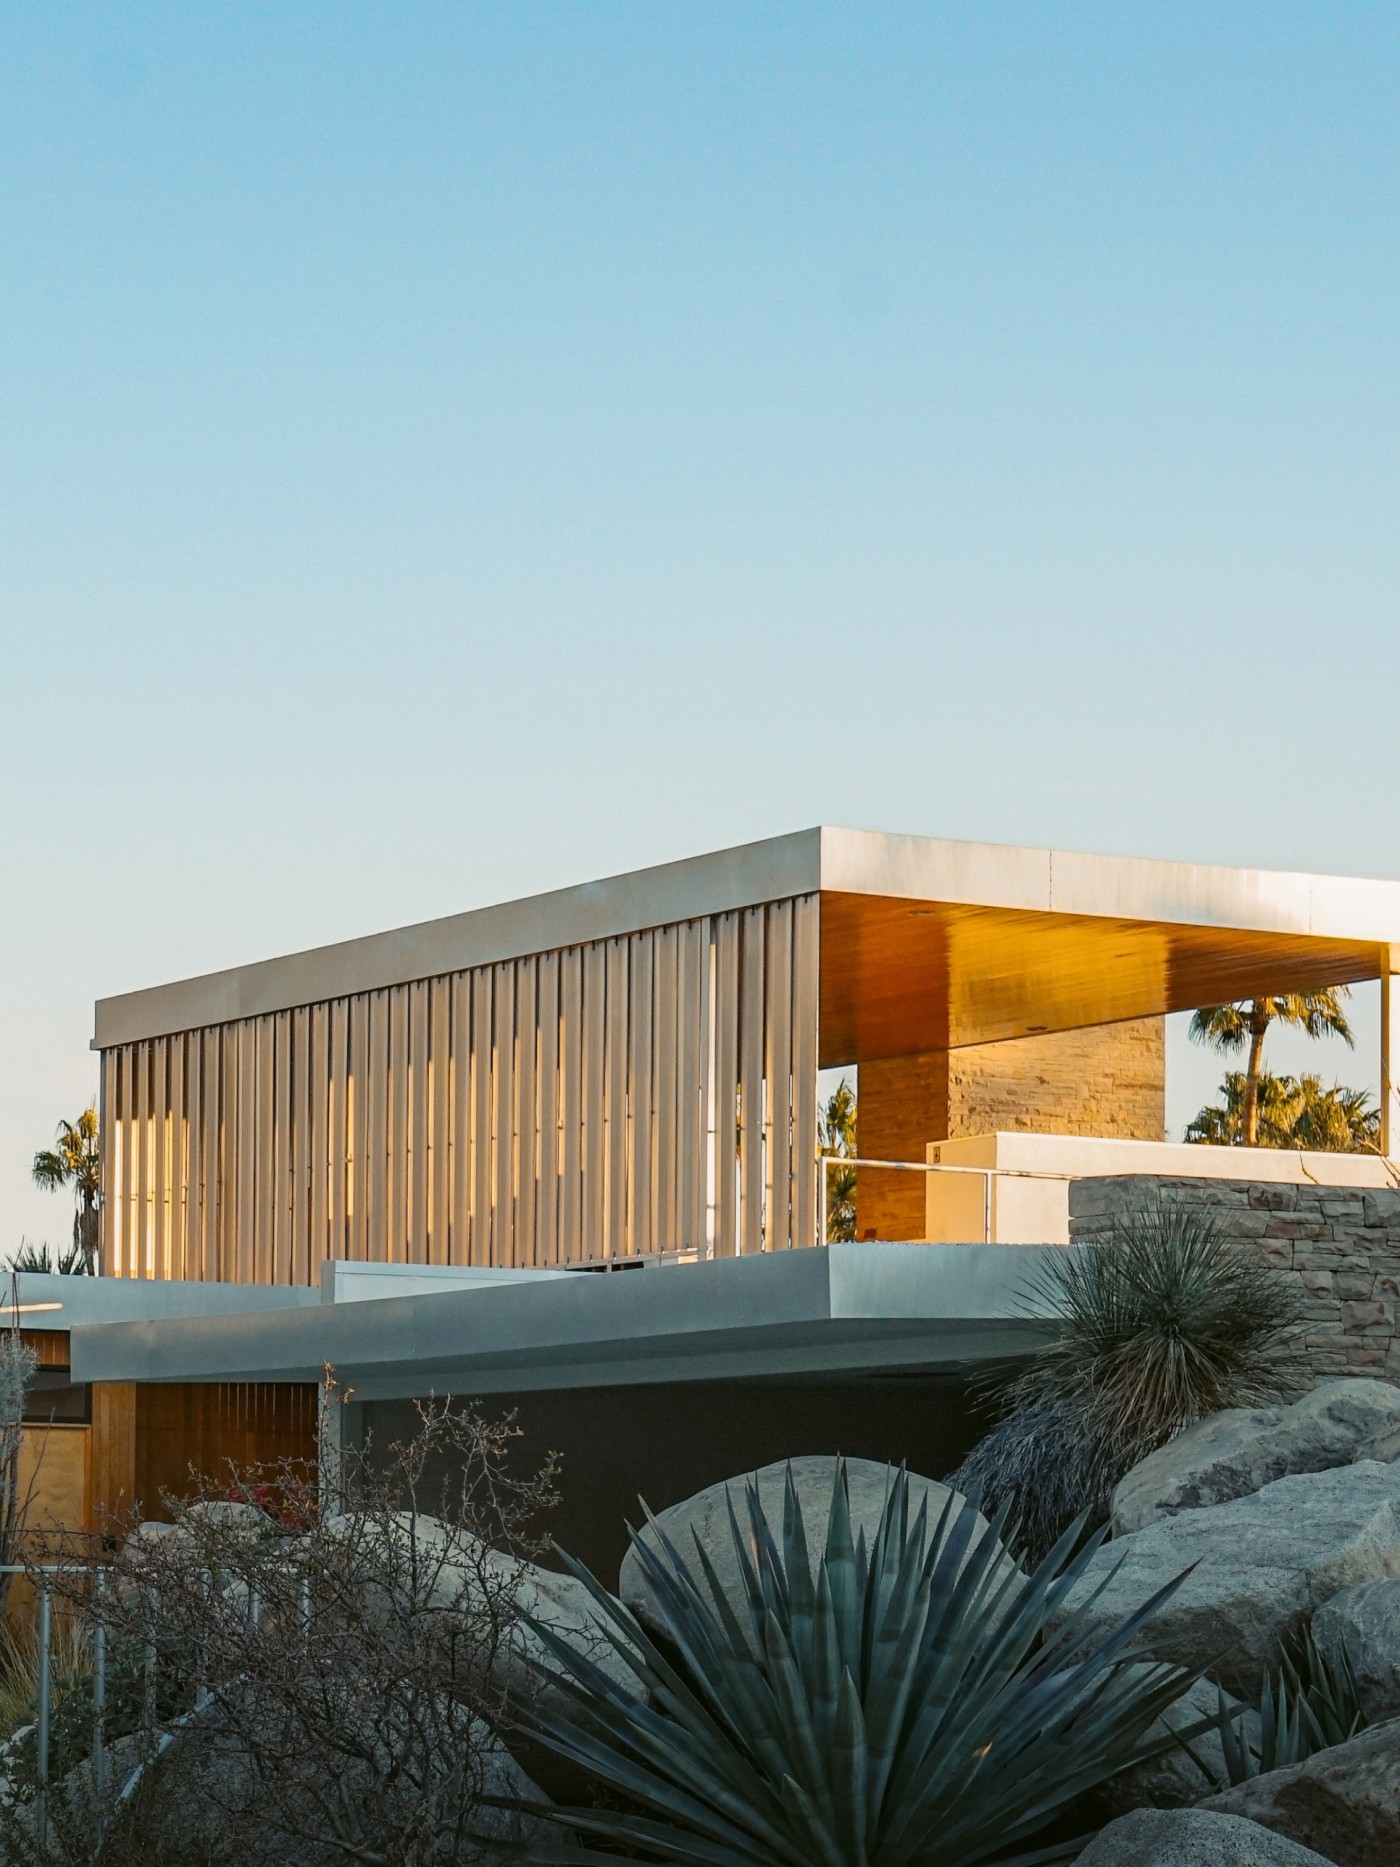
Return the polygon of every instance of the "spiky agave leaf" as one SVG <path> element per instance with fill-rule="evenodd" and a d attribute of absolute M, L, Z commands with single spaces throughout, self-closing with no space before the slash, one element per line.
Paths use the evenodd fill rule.
<path fill-rule="evenodd" d="M 823 1550 L 811 1561 L 790 1469 L 779 1540 L 752 1483 L 729 1522 L 748 1613 L 734 1611 L 703 1548 L 686 1558 L 648 1512 L 655 1541 L 632 1538 L 666 1637 L 658 1641 L 577 1562 L 568 1566 L 590 1591 L 603 1631 L 646 1694 L 633 1700 L 574 1647 L 532 1621 L 551 1658 L 551 1691 L 524 1710 L 535 1736 L 625 1797 L 629 1808 L 549 1811 L 586 1842 L 547 1844 L 538 1858 L 583 1863 L 643 1855 L 702 1867 L 966 1867 L 1013 1858 L 1082 1792 L 1176 1741 L 1145 1734 L 1197 1677 L 1184 1668 L 1133 1662 L 1137 1635 L 1178 1584 L 1167 1585 L 1105 1641 L 1089 1636 L 1086 1606 L 1063 1615 L 1064 1599 L 1081 1579 L 1098 1540 L 1074 1554 L 1076 1525 L 1028 1578 L 1007 1561 L 997 1532 L 951 1495 L 932 1524 L 925 1501 L 911 1514 L 907 1474 L 894 1472 L 875 1536 L 853 1536 L 844 1466 L 838 1461 Z"/>

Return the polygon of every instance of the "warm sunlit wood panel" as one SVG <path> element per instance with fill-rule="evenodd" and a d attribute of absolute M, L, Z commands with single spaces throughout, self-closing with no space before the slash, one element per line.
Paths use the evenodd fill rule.
<path fill-rule="evenodd" d="M 319 1263 L 330 1254 L 329 1223 L 330 1160 L 329 1153 L 329 1108 L 333 1065 L 330 1053 L 330 1006 L 319 1004 L 311 1007 L 309 1021 L 309 1145 L 308 1149 L 309 1267 L 308 1281 L 314 1281 Z"/>
<path fill-rule="evenodd" d="M 471 1260 L 471 974 L 458 972 L 451 979 L 451 1168 L 449 1262 L 470 1264 Z"/>
<path fill-rule="evenodd" d="M 192 1031 L 185 1038 L 185 1105 L 183 1163 L 184 1212 L 179 1261 L 175 1275 L 201 1277 L 203 1252 L 203 1156 L 204 1134 L 203 1105 L 203 1031 Z"/>
<path fill-rule="evenodd" d="M 451 1193 L 450 1170 L 451 1104 L 451 984 L 447 978 L 430 982 L 430 1033 L 429 1088 L 431 1133 L 429 1163 L 428 1237 L 425 1261 L 437 1264 L 450 1263 L 449 1246 Z"/>
<path fill-rule="evenodd" d="M 112 1265 L 125 1274 L 314 1283 L 326 1255 L 432 1263 L 591 1263 L 660 1252 L 775 1248 L 803 1235 L 794 1121 L 809 1125 L 815 1039 L 815 908 L 781 903 L 737 915 L 699 918 L 558 952 L 156 1039 L 104 1058 Z M 734 1152 L 736 1109 L 744 1115 L 741 1150 Z"/>
<path fill-rule="evenodd" d="M 792 1056 L 793 1114 L 793 1194 L 792 1243 L 803 1246 L 817 1242 L 817 1205 L 819 1194 L 817 1154 L 817 1077 L 820 934 L 819 911 L 816 899 L 808 896 L 795 905 L 793 937 Z"/>
<path fill-rule="evenodd" d="M 546 953 L 538 958 L 536 978 L 537 1012 L 539 1039 L 538 1066 L 538 1157 L 539 1167 L 535 1246 L 531 1263 L 546 1265 L 558 1263 L 560 1166 L 559 1127 L 559 955 Z"/>
<path fill-rule="evenodd" d="M 367 1069 L 368 1090 L 365 1255 L 369 1261 L 383 1261 L 388 1255 L 387 1215 L 389 1172 L 389 994 L 385 991 L 372 993 L 368 1033 L 369 1051 Z"/>
<path fill-rule="evenodd" d="M 739 933 L 737 916 L 729 913 L 714 918 L 714 1039 L 715 1061 L 713 1136 L 713 1167 L 716 1206 L 715 1247 L 717 1255 L 732 1256 L 737 1248 L 736 1120 L 738 1105 Z"/>
<path fill-rule="evenodd" d="M 493 1046 L 491 970 L 479 969 L 472 974 L 472 1049 L 471 1072 L 472 1191 L 470 1263 L 481 1267 L 491 1262 L 492 1132 L 492 1054 Z"/>
<path fill-rule="evenodd" d="M 389 1126 L 387 1224 L 387 1259 L 400 1264 L 406 1260 L 406 1244 L 410 1215 L 410 1163 L 409 987 L 394 987 L 389 994 Z"/>
<path fill-rule="evenodd" d="M 785 1248 L 790 1242 L 791 1188 L 791 990 L 792 904 L 780 903 L 769 908 L 766 932 L 766 974 L 764 1048 L 765 1117 L 764 1126 L 765 1168 L 765 1241 L 768 1249 Z"/>
<path fill-rule="evenodd" d="M 347 1218 L 347 1179 L 350 1150 L 348 1060 L 349 1038 L 347 1000 L 337 998 L 329 1008 L 329 1044 L 330 1050 L 327 1119 L 328 1230 L 327 1251 L 332 1258 L 350 1256 Z"/>
<path fill-rule="evenodd" d="M 611 939 L 606 946 L 606 996 L 604 1078 L 603 1090 L 606 1133 L 606 1177 L 604 1231 L 604 1253 L 608 1256 L 627 1256 L 629 1200 L 628 1169 L 628 1025 L 630 1005 L 628 942 Z"/>
<path fill-rule="evenodd" d="M 739 1023 L 739 1101 L 740 1105 L 738 1242 L 741 1253 L 762 1250 L 764 1230 L 763 1200 L 763 1080 L 764 1046 L 765 911 L 761 908 L 745 910 L 741 924 Z"/>
<path fill-rule="evenodd" d="M 431 1143 L 429 1038 L 430 1028 L 430 989 L 427 980 L 409 985 L 410 1111 L 408 1188 L 409 1196 L 405 1256 L 410 1262 L 428 1262 L 430 1147 Z"/>
<path fill-rule="evenodd" d="M 492 1110 L 493 1150 L 490 1262 L 494 1266 L 509 1262 L 509 1248 L 514 1216 L 514 1159 L 515 1013 L 513 964 L 505 963 L 493 969 L 493 1026 L 494 1038 L 492 1060 L 494 1091 Z"/>
<path fill-rule="evenodd" d="M 1283 934 L 826 893 L 821 896 L 821 1058 L 824 1066 L 931 1051 L 1169 1013 L 1271 992 L 1300 991 L 1378 976 L 1377 948 L 1370 944 Z"/>
<path fill-rule="evenodd" d="M 582 955 L 579 949 L 569 949 L 560 957 L 560 1120 L 562 1160 L 556 1263 L 577 1262 L 583 1255 L 581 1247 L 581 1188 L 583 1149 L 583 986 Z"/>
<path fill-rule="evenodd" d="M 653 1159 L 654 1141 L 653 1096 L 652 1092 L 654 939 L 649 931 L 628 940 L 629 1059 L 628 1068 L 628 1166 L 629 1196 L 627 1248 L 630 1255 L 647 1255 L 654 1249 L 653 1194 L 654 1182 Z"/>
<path fill-rule="evenodd" d="M 539 1036 L 536 961 L 530 957 L 515 964 L 516 1062 L 515 1104 L 516 1168 L 515 1214 L 509 1262 L 529 1265 L 537 1262 L 537 1222 L 539 1131 L 537 1071 Z"/>

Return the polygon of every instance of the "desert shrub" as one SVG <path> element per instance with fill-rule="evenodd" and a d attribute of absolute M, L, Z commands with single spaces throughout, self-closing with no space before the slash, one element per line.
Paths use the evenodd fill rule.
<path fill-rule="evenodd" d="M 553 1500 L 553 1466 L 517 1478 L 507 1462 L 514 1428 L 449 1406 L 422 1408 L 413 1437 L 398 1445 L 336 1455 L 317 1471 L 295 1463 L 219 1475 L 188 1501 L 167 1500 L 174 1522 L 131 1527 L 95 1590 L 90 1547 L 73 1547 L 51 1587 L 91 1651 L 99 1621 L 108 1645 L 105 1793 L 93 1770 L 94 1711 L 91 1667 L 64 1681 L 54 1700 L 48 1855 L 34 1852 L 36 1792 L 32 1755 L 20 1746 L 0 1814 L 0 1859 L 115 1863 L 135 1796 L 147 1810 L 146 1858 L 227 1862 L 232 1867 L 374 1862 L 386 1867 L 474 1862 L 511 1828 L 510 1819 L 482 1800 L 519 1777 L 500 1741 L 517 1712 L 515 1595 L 525 1559 L 539 1550 L 540 1518 Z"/>
<path fill-rule="evenodd" d="M 643 1691 L 626 1690 L 580 1652 L 541 1629 L 564 1684 L 525 1713 L 540 1740 L 593 1774 L 614 1802 L 553 1812 L 583 1840 L 534 1846 L 538 1860 L 601 1861 L 627 1857 L 773 1867 L 819 1862 L 831 1867 L 963 1867 L 1016 1857 L 1092 1786 L 1173 1742 L 1143 1735 L 1195 1678 L 1181 1667 L 1132 1665 L 1125 1657 L 1142 1623 L 1173 1591 L 1173 1582 L 1101 1645 L 1088 1636 L 1081 1611 L 1058 1618 L 1088 1559 L 1064 1543 L 1027 1579 L 969 1509 L 911 1512 L 906 1475 L 894 1474 L 877 1534 L 852 1538 L 844 1465 L 838 1464 L 823 1547 L 811 1558 L 790 1470 L 781 1527 L 769 1525 L 755 1485 L 748 1484 L 742 1525 L 731 1501 L 730 1528 L 747 1601 L 735 1612 L 702 1545 L 683 1553 L 652 1520 L 660 1548 L 632 1536 L 667 1636 L 655 1638 L 578 1564 L 569 1565 L 590 1590 L 607 1637 Z"/>
<path fill-rule="evenodd" d="M 1018 1523 L 1018 1547 L 1036 1558 L 1083 1512 L 1091 1525 L 1106 1521 L 1113 1486 L 1131 1467 L 1185 1427 L 1223 1408 L 1268 1404 L 1297 1389 L 1305 1375 L 1301 1349 L 1302 1299 L 1294 1284 L 1246 1246 L 1237 1245 L 1209 1214 L 1155 1197 L 1147 1198 L 1099 1242 L 1053 1254 L 1034 1273 L 1029 1295 L 1058 1322 L 1057 1335 L 1006 1389 L 1007 1412 L 948 1482 L 978 1489 L 988 1509 L 1008 1502 Z"/>

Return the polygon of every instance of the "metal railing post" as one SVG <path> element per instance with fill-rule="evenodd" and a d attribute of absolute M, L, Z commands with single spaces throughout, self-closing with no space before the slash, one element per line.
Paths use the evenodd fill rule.
<path fill-rule="evenodd" d="M 35 1815 L 38 1844 L 41 1850 L 47 1846 L 50 1719 L 51 1715 L 51 1636 L 52 1616 L 51 1597 L 48 1585 L 43 1583 L 40 1590 L 39 1609 L 38 1667 L 36 1717 L 36 1764 L 37 1786 Z"/>
<path fill-rule="evenodd" d="M 830 1156 L 823 1154 L 818 1157 L 820 1163 L 818 1213 L 818 1244 L 821 1249 L 827 1246 L 827 1175 Z"/>
<path fill-rule="evenodd" d="M 92 1769 L 99 1846 L 105 1838 L 106 1818 L 107 1762 L 105 1748 L 105 1722 L 107 1675 L 107 1634 L 104 1608 L 106 1571 L 99 1567 L 93 1580 L 96 1603 L 94 1642 Z"/>

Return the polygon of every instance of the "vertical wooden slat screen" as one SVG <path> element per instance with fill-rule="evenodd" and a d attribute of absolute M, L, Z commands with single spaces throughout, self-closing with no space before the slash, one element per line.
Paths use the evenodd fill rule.
<path fill-rule="evenodd" d="M 815 1243 L 817 1200 L 815 1136 L 819 970 L 817 897 L 809 895 L 123 1046 L 102 1057 L 103 1267 L 113 1275 L 308 1283 L 326 1257 L 454 1265 L 593 1265 L 665 1253 L 726 1255 Z"/>
<path fill-rule="evenodd" d="M 409 985 L 411 1112 L 408 1145 L 410 1159 L 409 1200 L 405 1256 L 409 1261 L 430 1262 L 428 1212 L 429 1208 L 430 1090 L 429 1062 L 430 996 L 428 980 Z"/>
<path fill-rule="evenodd" d="M 628 1162 L 629 1198 L 628 1256 L 644 1256 L 654 1251 L 653 1202 L 653 1156 L 654 1142 L 652 1064 L 654 937 L 647 931 L 628 941 L 629 968 L 630 1040 L 629 1077 L 630 1126 Z"/>
<path fill-rule="evenodd" d="M 516 1069 L 516 1105 L 514 1115 L 516 1139 L 516 1207 L 510 1262 L 528 1265 L 535 1263 L 539 1128 L 537 1080 L 538 1025 L 536 963 L 532 955 L 515 965 Z"/>
<path fill-rule="evenodd" d="M 739 928 L 737 915 L 730 913 L 714 919 L 715 1004 L 718 1009 L 714 1022 L 715 1071 L 712 1151 L 716 1209 L 715 1252 L 721 1256 L 733 1255 L 737 1248 L 737 1120 L 739 1085 L 738 1020 L 735 1011 L 739 1001 Z"/>
<path fill-rule="evenodd" d="M 539 956 L 536 977 L 536 998 L 539 1044 L 538 1068 L 539 1178 L 532 1263 L 540 1266 L 558 1263 L 560 1175 L 559 1114 L 559 1055 L 560 1033 L 559 954 L 551 953 Z"/>
<path fill-rule="evenodd" d="M 451 1054 L 450 1041 L 452 989 L 450 979 L 435 979 L 430 986 L 431 1047 L 424 1066 L 429 1074 L 431 1121 L 427 1262 L 444 1265 L 450 1262 L 448 1241 L 451 1203 L 450 1160 L 451 1110 Z"/>
<path fill-rule="evenodd" d="M 349 1221 L 347 1211 L 347 1182 L 352 1151 L 347 1078 L 349 1047 L 348 1002 L 339 998 L 331 1004 L 329 1029 L 330 1051 L 328 1129 L 326 1144 L 327 1172 L 329 1177 L 326 1251 L 328 1255 L 349 1256 Z"/>
<path fill-rule="evenodd" d="M 514 968 L 504 963 L 493 968 L 492 1008 L 494 1035 L 492 1062 L 495 1092 L 492 1104 L 493 1188 L 491 1203 L 491 1238 L 489 1264 L 498 1265 L 509 1263 L 509 1246 L 514 1214 L 514 1123 L 515 1039 Z"/>

